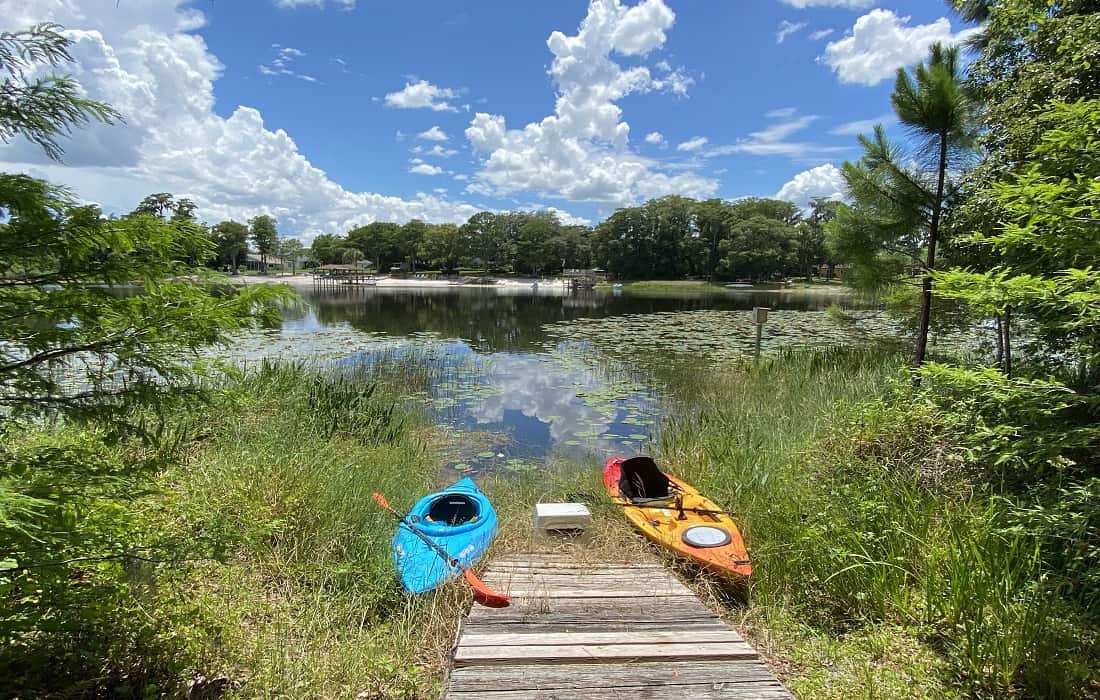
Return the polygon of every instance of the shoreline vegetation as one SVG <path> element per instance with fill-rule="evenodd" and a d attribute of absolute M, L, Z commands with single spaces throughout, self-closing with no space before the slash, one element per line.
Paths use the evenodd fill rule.
<path fill-rule="evenodd" d="M 369 493 L 379 489 L 400 509 L 439 484 L 434 427 L 400 399 L 402 393 L 433 381 L 436 365 L 413 354 L 385 359 L 382 366 L 322 375 L 300 365 L 271 362 L 215 383 L 210 403 L 184 405 L 165 417 L 172 430 L 151 444 L 129 439 L 113 445 L 76 427 L 27 429 L 12 436 L 15 453 L 48 439 L 59 446 L 88 440 L 118 465 L 155 455 L 162 468 L 153 484 L 133 495 L 105 494 L 97 503 L 127 523 L 117 537 L 137 544 L 142 557 L 69 564 L 64 578 L 79 577 L 83 594 L 74 600 L 68 586 L 44 591 L 37 604 L 66 609 L 65 625 L 22 638 L 0 661 L 0 669 L 23 697 L 157 696 L 222 689 L 243 696 L 435 698 L 457 623 L 471 600 L 461 582 L 417 598 L 401 593 L 389 558 L 392 522 L 372 504 Z M 897 351 L 873 347 L 793 352 L 756 364 L 733 363 L 711 371 L 687 370 L 668 386 L 683 409 L 666 419 L 656 451 L 662 464 L 738 515 L 754 559 L 755 576 L 745 594 L 734 596 L 688 572 L 686 582 L 765 653 L 785 682 L 802 698 L 859 698 L 870 686 L 882 698 L 949 698 L 961 691 L 1002 696 L 1021 684 L 1034 696 L 1073 697 L 1096 681 L 1097 633 L 1084 609 L 1055 594 L 1059 571 L 1042 563 L 1059 536 L 1040 527 L 1022 528 L 1029 504 L 1002 491 L 966 459 L 966 440 L 948 411 L 914 398 Z M 531 548 L 530 512 L 535 501 L 584 499 L 595 513 L 595 528 L 585 550 L 594 558 L 662 555 L 637 537 L 602 493 L 598 458 L 586 464 L 552 462 L 537 473 L 489 475 L 482 480 L 501 517 L 502 531 L 489 556 Z"/>
<path fill-rule="evenodd" d="M 815 278 L 811 283 L 799 279 L 788 284 L 776 283 L 743 284 L 731 287 L 727 284 L 702 280 L 630 280 L 597 282 L 593 288 L 602 291 L 617 289 L 627 293 L 646 294 L 678 293 L 695 294 L 774 292 L 794 295 L 805 293 L 845 296 L 854 293 L 838 279 L 828 280 Z M 436 273 L 429 272 L 412 276 L 378 275 L 368 285 L 338 284 L 336 289 L 372 286 L 384 288 L 442 288 L 459 287 L 482 288 L 529 288 L 536 284 L 540 287 L 550 289 L 567 287 L 568 279 L 560 277 L 474 276 L 455 278 L 438 277 Z M 284 273 L 260 274 L 243 273 L 225 278 L 232 284 L 242 286 L 274 283 L 300 287 L 312 287 L 315 279 L 311 273 Z"/>

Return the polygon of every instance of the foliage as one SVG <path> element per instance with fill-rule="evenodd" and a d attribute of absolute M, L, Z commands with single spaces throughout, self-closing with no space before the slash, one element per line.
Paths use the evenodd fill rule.
<path fill-rule="evenodd" d="M 460 227 L 450 224 L 442 224 L 428 227 L 420 247 L 420 255 L 423 259 L 432 261 L 443 270 L 455 270 L 469 248 L 468 241 L 463 240 Z"/>
<path fill-rule="evenodd" d="M 719 250 L 720 257 L 716 273 L 722 278 L 772 279 L 788 270 L 795 269 L 796 247 L 796 230 L 782 221 L 756 215 L 731 224 L 728 239 L 720 243 Z"/>
<path fill-rule="evenodd" d="M 808 283 L 812 280 L 814 268 L 819 263 L 828 263 L 828 252 L 826 248 L 825 224 L 835 216 L 839 202 L 818 197 L 811 201 L 811 211 L 805 221 L 799 223 L 796 228 L 796 247 L 795 252 L 799 271 Z M 833 266 L 829 265 L 830 271 L 828 275 L 830 278 Z"/>
<path fill-rule="evenodd" d="M 842 170 L 852 202 L 832 223 L 833 249 L 861 268 L 852 280 L 879 288 L 900 282 L 914 264 L 922 266 L 920 308 L 913 365 L 920 366 L 925 360 L 932 309 L 932 290 L 941 226 L 956 186 L 949 178 L 949 169 L 963 166 L 972 148 L 975 115 L 973 100 L 964 86 L 961 62 L 957 48 L 933 44 L 927 63 L 898 70 L 891 101 L 900 122 L 913 134 L 913 151 L 904 153 L 889 144 L 880 125 L 875 128 L 874 137 L 859 137 L 866 153 L 858 163 L 845 162 Z"/>
<path fill-rule="evenodd" d="M 108 441 L 102 431 L 67 425 L 53 430 L 27 424 L 4 434 L 2 462 L 25 467 L 4 472 L 0 487 L 36 495 L 68 490 L 74 495 L 37 513 L 43 522 L 73 535 L 65 547 L 44 552 L 43 542 L 4 530 L 18 564 L 52 565 L 0 570 L 5 605 L 0 610 L 0 673 L 5 677 L 5 692 L 20 697 L 170 697 L 235 688 L 244 697 L 266 697 L 280 692 L 321 698 L 363 692 L 373 697 L 427 696 L 429 681 L 413 662 L 436 633 L 447 636 L 438 608 L 450 605 L 447 595 L 421 602 L 404 599 L 394 578 L 389 549 L 393 520 L 370 503 L 369 492 L 380 490 L 404 508 L 429 486 L 424 447 L 413 431 L 419 420 L 399 407 L 364 374 L 349 371 L 336 378 L 296 366 L 267 364 L 210 385 L 210 403 L 170 409 L 163 418 L 170 431 L 151 447 L 138 440 Z M 79 462 L 93 461 L 101 470 L 89 478 L 64 468 L 62 459 L 49 459 L 50 472 L 41 470 L 43 446 Z M 368 415 L 375 438 L 358 432 Z M 161 476 L 153 483 L 148 476 L 153 462 Z"/>
<path fill-rule="evenodd" d="M 1083 697 L 1094 681 L 1100 649 L 1084 573 L 1097 556 L 1088 529 L 1096 517 L 1087 503 L 1093 483 L 1066 482 L 1065 489 L 1073 494 L 1064 508 L 1051 507 L 1063 489 L 1038 490 L 1019 500 L 986 486 L 974 417 L 968 404 L 939 403 L 930 389 L 915 390 L 900 371 L 902 357 L 871 350 L 841 349 L 791 354 L 753 366 L 710 371 L 680 389 L 695 410 L 682 412 L 662 430 L 662 451 L 669 467 L 738 515 L 755 564 L 747 616 L 792 616 L 800 626 L 828 639 L 884 635 L 892 639 L 912 635 L 922 654 L 942 660 L 917 674 L 923 683 L 934 683 L 941 698 L 963 690 L 975 696 Z M 861 682 L 889 660 L 869 655 L 859 659 Z M 787 633 L 787 624 L 765 629 L 769 640 Z M 833 697 L 845 697 L 844 689 L 830 688 Z M 940 678 L 927 678 L 938 667 Z M 903 686 L 896 696 L 909 697 Z"/>
<path fill-rule="evenodd" d="M 800 239 L 801 214 L 795 205 L 779 200 L 750 198 L 729 202 L 714 199 L 698 202 L 682 197 L 665 197 L 638 207 L 620 209 L 595 229 L 593 245 L 596 262 L 621 278 L 675 279 L 687 276 L 711 279 L 772 279 L 824 263 L 824 251 Z"/>
<path fill-rule="evenodd" d="M 1073 457 L 1091 462 L 1091 453 L 1100 440 L 1100 429 L 1089 418 L 1098 408 L 1095 398 L 1078 394 L 1055 380 L 1008 378 L 995 368 L 967 369 L 930 362 L 922 371 L 937 401 L 968 421 L 966 438 L 960 441 L 969 447 L 972 460 L 991 469 L 995 480 L 1026 483 L 1076 464 Z"/>
<path fill-rule="evenodd" d="M 672 196 L 618 210 L 593 231 L 584 226 L 563 225 L 554 212 L 477 212 L 464 225 L 430 224 L 414 220 L 403 225 L 378 221 L 349 231 L 346 238 L 329 235 L 317 236 L 312 247 L 313 257 L 321 264 L 346 262 L 348 249 L 355 249 L 383 271 L 399 261 L 412 269 L 422 262 L 447 271 L 464 265 L 488 271 L 499 270 L 535 276 L 597 265 L 622 278 L 674 279 L 683 277 L 772 279 L 799 271 L 806 275 L 827 262 L 820 222 L 831 216 L 832 206 L 820 201 L 814 223 L 803 227 L 801 212 L 790 202 L 767 199 L 748 199 L 730 202 L 714 199 L 700 202 L 684 197 Z"/>
<path fill-rule="evenodd" d="M 983 183 L 1000 180 L 1019 163 L 1028 160 L 1045 133 L 1041 118 L 1045 106 L 1052 102 L 1072 103 L 1082 99 L 1096 98 L 1100 82 L 1100 12 L 1095 0 L 1071 0 L 1054 3 L 1040 0 L 965 0 L 959 3 L 963 11 L 975 12 L 975 5 L 985 4 L 978 12 L 986 22 L 982 29 L 980 51 L 969 70 L 971 84 L 983 102 L 982 121 L 985 127 L 980 138 L 986 155 L 969 180 L 980 189 Z M 976 194 L 967 198 L 971 224 L 967 231 L 983 228 L 981 221 L 996 220 L 1000 214 Z"/>
<path fill-rule="evenodd" d="M 236 221 L 230 220 L 218 223 L 211 230 L 212 238 L 216 247 L 216 258 L 219 265 L 227 265 L 234 274 L 237 272 L 242 255 L 247 254 L 248 246 L 249 230 L 246 225 Z"/>
<path fill-rule="evenodd" d="M 268 215 L 259 215 L 249 220 L 250 238 L 261 258 L 261 264 L 266 273 L 267 259 L 269 255 L 277 254 L 278 238 L 277 228 L 275 219 Z"/>
<path fill-rule="evenodd" d="M 936 367 L 933 371 L 949 402 L 976 385 L 991 387 L 978 408 L 989 429 L 1002 435 L 988 444 L 987 460 L 1017 468 L 1012 477 L 1017 486 L 1066 474 L 1075 478 L 1095 477 L 1100 433 L 1095 427 L 1100 410 L 1100 252 L 1096 231 L 1100 218 L 1100 115 L 1100 63 L 1100 8 L 1093 2 L 1048 3 L 1037 0 L 1001 0 L 987 4 L 980 53 L 972 68 L 972 86 L 985 100 L 983 144 L 987 155 L 969 179 L 955 227 L 964 264 L 938 274 L 938 294 L 945 299 L 963 301 L 997 324 L 1000 340 L 995 370 L 979 366 Z M 1091 518 L 1087 507 L 1079 515 Z"/>
<path fill-rule="evenodd" d="M 170 193 L 156 193 L 146 196 L 135 208 L 129 216 L 139 216 L 143 215 L 155 217 L 159 219 L 168 219 L 180 221 L 193 221 L 196 208 L 195 203 L 186 197 L 177 199 Z"/>
<path fill-rule="evenodd" d="M 183 278 L 189 269 L 179 261 L 195 249 L 212 252 L 202 229 L 184 221 L 165 222 L 146 216 L 121 219 L 104 218 L 95 206 L 78 204 L 65 190 L 22 175 L 0 175 L 0 211 L 8 221 L 0 226 L 0 335 L 6 341 L 0 349 L 0 405 L 17 414 L 55 408 L 74 414 L 98 414 L 169 393 L 177 383 L 189 384 L 194 371 L 184 352 L 218 341 L 225 332 L 258 323 L 272 323 L 279 319 L 274 303 L 289 296 L 289 290 L 261 287 L 227 294 Z"/>
<path fill-rule="evenodd" d="M 1010 309 L 1043 343 L 1045 351 L 1060 359 L 1048 369 L 1057 372 L 1066 383 L 1082 391 L 1094 391 L 1100 379 L 1100 298 L 1100 248 L 1095 228 L 1100 224 L 1100 117 L 1100 99 L 1067 104 L 1055 103 L 1035 120 L 1045 131 L 1027 162 L 1019 166 L 1008 181 L 993 183 L 984 197 L 994 198 L 1003 217 L 989 233 L 979 231 L 965 241 L 968 245 L 989 251 L 997 262 L 983 270 L 954 269 L 941 276 L 942 296 L 964 299 L 990 315 L 1002 315 Z"/>
<path fill-rule="evenodd" d="M 350 251 L 349 241 L 333 234 L 322 234 L 315 237 L 309 250 L 311 258 L 319 265 L 337 264 L 342 263 L 346 252 Z"/>
<path fill-rule="evenodd" d="M 281 260 L 284 267 L 289 264 L 292 272 L 296 272 L 297 266 L 299 259 L 303 254 L 305 248 L 300 240 L 293 238 L 285 238 L 277 240 L 276 253 Z"/>
<path fill-rule="evenodd" d="M 325 259 L 324 264 L 346 262 L 346 250 L 350 248 L 359 251 L 363 257 L 375 263 L 376 269 L 385 271 L 392 264 L 400 260 L 402 256 L 399 246 L 403 228 L 398 224 L 383 222 L 374 222 L 365 226 L 356 228 L 349 231 L 345 240 L 336 239 L 321 241 L 325 247 L 320 247 L 315 240 L 314 251 L 332 249 L 331 253 L 320 253 Z"/>
<path fill-rule="evenodd" d="M 196 348 L 220 341 L 227 332 L 278 320 L 277 304 L 292 297 L 289 289 L 264 286 L 232 293 L 208 284 L 195 269 L 215 252 L 204 227 L 192 221 L 193 203 L 167 194 L 150 195 L 129 217 L 107 219 L 96 206 L 82 204 L 67 190 L 24 175 L 0 174 L 0 413 L 0 538 L 4 553 L 0 569 L 0 654 L 6 692 L 31 657 L 48 661 L 56 683 L 71 693 L 102 694 L 97 679 L 109 665 L 119 678 L 135 678 L 155 667 L 164 670 L 158 646 L 166 640 L 123 596 L 147 584 L 141 567 L 157 556 L 143 532 L 129 518 L 127 502 L 144 495 L 153 475 L 176 451 L 183 425 L 167 425 L 162 413 L 180 405 L 179 398 L 208 395 L 199 383 L 206 373 L 193 362 Z M 0 56 L 11 79 L 3 85 L 0 140 L 22 133 L 56 159 L 61 151 L 54 137 L 91 118 L 107 119 L 115 114 L 103 105 L 80 98 L 77 84 L 55 77 L 28 83 L 21 79 L 39 63 L 54 65 L 69 58 L 67 40 L 51 26 L 0 36 Z M 133 695 L 149 691 L 126 682 L 112 690 Z M 60 642 L 48 654 L 37 656 L 36 651 L 47 639 Z M 114 646 L 103 649 L 104 633 Z"/>
<path fill-rule="evenodd" d="M 69 77 L 55 75 L 32 77 L 39 66 L 44 64 L 52 68 L 73 61 L 68 49 L 70 41 L 61 34 L 58 24 L 40 24 L 23 31 L 0 33 L 0 114 L 0 141 L 9 142 L 19 134 L 37 145 L 53 160 L 60 160 L 63 150 L 57 140 L 59 136 L 67 135 L 74 126 L 82 126 L 94 121 L 110 124 L 120 119 L 119 113 L 106 104 L 85 98 L 79 85 Z"/>
<path fill-rule="evenodd" d="M 1081 480 L 1060 479 L 1048 484 L 1038 484 L 1012 503 L 1006 516 L 1007 529 L 1015 533 L 1037 533 L 1044 539 L 1043 554 L 1049 570 L 1058 572 L 1060 581 L 1065 587 L 1066 597 L 1079 601 L 1082 607 L 1095 613 L 1100 607 L 1100 540 L 1095 536 L 1100 529 L 1100 510 L 1095 507 L 1100 500 L 1100 478 L 1092 477 Z"/>
<path fill-rule="evenodd" d="M 564 267 L 581 267 L 589 264 L 587 231 L 584 227 L 564 226 L 552 212 L 511 212 L 503 213 L 479 212 L 461 226 L 450 224 L 429 224 L 415 219 L 403 225 L 385 222 L 376 222 L 350 230 L 345 239 L 331 236 L 318 237 L 313 243 L 313 255 L 321 262 L 339 262 L 348 247 L 359 251 L 383 271 L 396 263 L 402 263 L 412 270 L 421 262 L 451 272 L 462 264 L 487 270 L 504 269 L 517 273 L 540 274 L 560 270 Z"/>

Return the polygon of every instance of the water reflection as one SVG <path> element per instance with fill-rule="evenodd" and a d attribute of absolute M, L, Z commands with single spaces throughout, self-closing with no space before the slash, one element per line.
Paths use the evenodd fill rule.
<path fill-rule="evenodd" d="M 743 310 L 759 304 L 794 311 L 818 311 L 837 301 L 836 295 L 785 294 L 776 292 L 656 297 L 594 292 L 564 294 L 557 290 L 437 289 L 392 289 L 367 287 L 335 290 L 304 289 L 305 305 L 286 314 L 281 330 L 245 335 L 232 351 L 238 361 L 269 357 L 348 364 L 369 363 L 415 353 L 427 354 L 442 372 L 426 396 L 418 397 L 437 423 L 456 433 L 484 436 L 474 452 L 453 456 L 450 466 L 459 471 L 526 469 L 554 454 L 596 462 L 611 454 L 636 453 L 652 441 L 662 408 L 661 397 L 643 378 L 635 363 L 600 351 L 595 343 L 562 336 L 561 325 L 579 319 L 643 318 L 648 314 L 711 310 Z"/>
<path fill-rule="evenodd" d="M 723 294 L 670 297 L 643 297 L 592 290 L 566 295 L 557 290 L 536 292 L 519 288 L 428 288 L 414 289 L 363 287 L 336 290 L 305 290 L 304 294 L 314 314 L 315 323 L 326 325 L 348 323 L 359 330 L 401 337 L 420 331 L 433 331 L 442 337 L 464 339 L 481 352 L 541 351 L 550 338 L 542 328 L 546 324 L 586 317 L 590 318 L 702 309 L 743 310 L 758 306 L 804 311 L 818 311 L 845 299 L 834 294 L 813 294 L 772 291 L 760 292 L 731 292 Z"/>

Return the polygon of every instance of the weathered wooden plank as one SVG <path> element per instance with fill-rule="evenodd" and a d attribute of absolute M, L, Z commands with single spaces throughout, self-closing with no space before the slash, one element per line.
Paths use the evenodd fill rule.
<path fill-rule="evenodd" d="M 462 629 L 465 634 L 482 634 L 494 632 L 525 633 L 531 632 L 542 633 L 577 632 L 590 631 L 594 629 L 610 631 L 631 630 L 637 632 L 639 628 L 650 629 L 676 629 L 689 636 L 695 631 L 730 630 L 728 626 L 717 618 L 708 618 L 696 620 L 675 620 L 658 622 L 648 618 L 643 621 L 636 620 L 579 619 L 574 621 L 556 622 L 551 618 L 538 621 L 475 619 L 468 618 L 463 623 Z"/>
<path fill-rule="evenodd" d="M 592 660 L 631 659 L 641 660 L 650 659 L 704 660 L 709 659 L 754 659 L 759 657 L 751 646 L 743 642 L 671 643 L 542 645 L 490 646 L 469 647 L 461 645 L 455 651 L 454 660 L 456 667 L 474 664 L 499 663 L 529 663 L 535 661 L 546 663 L 556 663 L 588 659 Z"/>
<path fill-rule="evenodd" d="M 646 573 L 631 572 L 615 573 L 602 572 L 598 573 L 583 571 L 572 571 L 561 573 L 561 569 L 552 572 L 542 571 L 533 571 L 521 573 L 510 571 L 498 571 L 493 568 L 481 574 L 482 579 L 487 580 L 492 579 L 498 581 L 549 581 L 565 583 L 578 580 L 583 581 L 613 582 L 636 586 L 640 583 L 668 583 L 683 586 L 680 581 L 664 573 L 651 576 Z"/>
<path fill-rule="evenodd" d="M 531 568 L 546 569 L 586 569 L 590 570 L 604 567 L 612 569 L 633 570 L 660 570 L 664 568 L 662 564 L 655 562 L 585 562 L 574 559 L 546 560 L 532 559 L 530 560 L 502 560 L 494 561 L 490 564 L 490 568 L 514 568 L 527 569 Z"/>
<path fill-rule="evenodd" d="M 582 563 L 575 560 L 567 561 L 493 561 L 488 568 L 495 569 L 510 569 L 527 570 L 531 569 L 546 570 L 586 570 L 591 571 L 603 568 L 611 570 L 632 571 L 661 571 L 665 569 L 660 563 L 615 563 L 611 562 L 589 563 Z"/>
<path fill-rule="evenodd" d="M 789 700 L 793 697 L 778 683 L 759 682 L 751 684 L 660 686 L 630 688 L 628 692 L 617 688 L 590 688 L 574 690 L 507 690 L 497 691 L 451 692 L 446 696 L 452 700 L 623 700 L 742 700 Z"/>
<path fill-rule="evenodd" d="M 663 597 L 694 597 L 690 590 L 682 586 L 656 582 L 651 585 L 642 585 L 635 583 L 619 585 L 613 582 L 587 581 L 553 584 L 542 580 L 534 581 L 510 581 L 487 578 L 483 580 L 489 587 L 515 597 L 556 597 L 647 598 L 656 596 Z"/>
<path fill-rule="evenodd" d="M 676 581 L 676 578 L 662 571 L 656 571 L 619 569 L 595 571 L 556 569 L 551 570 L 533 569 L 524 570 L 516 569 L 503 569 L 491 568 L 481 574 L 482 578 L 489 577 L 512 578 L 545 578 L 553 580 L 566 580 L 570 578 L 614 579 L 641 581 L 656 580 L 669 580 Z"/>
<path fill-rule="evenodd" d="M 766 681 L 776 682 L 774 677 L 763 662 L 756 660 L 737 660 L 733 661 L 686 661 L 591 663 L 533 664 L 481 666 L 454 669 L 449 678 L 448 687 L 456 691 L 544 689 L 570 689 L 612 687 L 627 689 L 642 686 L 661 686 L 694 684 L 747 683 Z"/>
<path fill-rule="evenodd" d="M 552 571 L 540 571 L 533 569 L 529 571 L 501 571 L 497 569 L 490 569 L 481 574 L 481 578 L 486 580 L 493 579 L 505 581 L 510 579 L 523 580 L 569 581 L 575 579 L 598 581 L 644 582 L 657 581 L 672 581 L 679 583 L 680 581 L 663 572 L 651 573 L 621 570 L 611 571 L 592 571 L 556 569 Z"/>
<path fill-rule="evenodd" d="M 666 613 L 660 616 L 648 615 L 641 620 L 637 612 L 624 611 L 618 614 L 604 613 L 595 617 L 581 613 L 561 613 L 540 615 L 515 611 L 511 611 L 498 617 L 496 623 L 501 625 L 522 624 L 557 625 L 590 624 L 596 625 L 603 624 L 643 625 L 659 627 L 702 622 L 716 622 L 720 619 L 712 616 L 692 616 L 689 612 L 678 616 Z M 478 618 L 472 622 L 479 625 L 484 618 Z"/>
<path fill-rule="evenodd" d="M 706 630 L 676 631 L 647 629 L 642 626 L 634 629 L 604 632 L 587 631 L 566 633 L 524 633 L 520 632 L 480 633 L 465 632 L 459 643 L 461 647 L 484 646 L 556 645 L 594 645 L 651 643 L 698 643 L 721 642 L 744 642 L 743 638 L 731 629 L 719 630 Z"/>
<path fill-rule="evenodd" d="M 547 598 L 536 600 L 516 598 L 508 608 L 497 609 L 475 606 L 471 609 L 468 619 L 480 621 L 545 621 L 564 622 L 571 620 L 614 620 L 638 623 L 651 622 L 674 622 L 682 620 L 718 620 L 717 615 L 702 605 L 697 599 L 681 596 L 651 597 L 641 604 L 630 598 Z"/>
<path fill-rule="evenodd" d="M 607 587 L 562 586 L 548 587 L 530 586 L 532 587 L 514 587 L 504 592 L 512 597 L 517 598 L 543 599 L 552 597 L 559 598 L 670 598 L 678 597 L 691 598 L 696 597 L 685 588 L 681 591 L 675 589 L 651 590 L 641 590 Z"/>

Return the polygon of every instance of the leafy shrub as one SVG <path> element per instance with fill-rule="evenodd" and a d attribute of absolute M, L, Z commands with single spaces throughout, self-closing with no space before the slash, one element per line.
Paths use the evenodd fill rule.
<path fill-rule="evenodd" d="M 1096 448 L 1100 445 L 1100 425 L 1090 418 L 1100 412 L 1100 401 L 1094 396 L 1080 394 L 1057 381 L 1045 379 L 1009 378 L 995 368 L 967 368 L 930 363 L 920 369 L 931 392 L 929 396 L 943 409 L 944 415 L 963 421 L 967 429 L 959 437 L 970 453 L 971 461 L 989 468 L 992 475 L 1009 483 L 1025 484 L 1067 468 L 1084 468 L 1096 461 Z"/>

